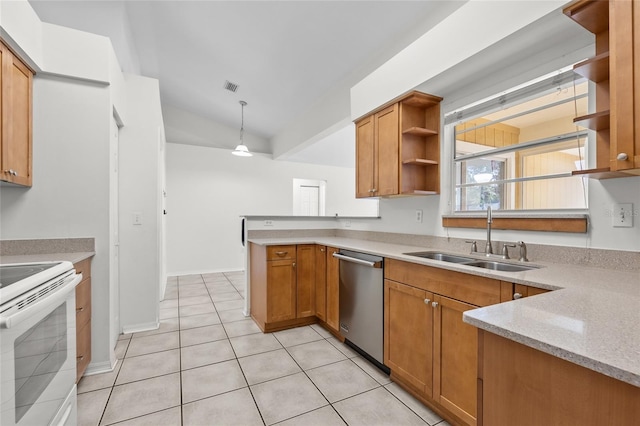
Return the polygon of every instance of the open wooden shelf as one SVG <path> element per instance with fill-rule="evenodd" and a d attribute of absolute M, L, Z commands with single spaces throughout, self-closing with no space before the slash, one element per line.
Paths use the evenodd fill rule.
<path fill-rule="evenodd" d="M 411 106 L 422 108 L 427 108 L 439 104 L 442 100 L 442 98 L 435 96 L 419 92 L 417 92 L 400 101 L 404 104 Z"/>
<path fill-rule="evenodd" d="M 600 33 L 609 29 L 609 6 L 608 1 L 603 1 L 592 0 L 575 3 L 564 9 L 565 14 L 587 30 L 594 34 Z"/>
<path fill-rule="evenodd" d="M 408 195 L 435 195 L 439 193 L 436 191 L 417 190 L 414 190 L 403 194 Z"/>
<path fill-rule="evenodd" d="M 606 110 L 574 118 L 573 121 L 576 125 L 587 128 L 591 130 L 597 131 L 609 129 L 610 125 L 610 111 Z"/>
<path fill-rule="evenodd" d="M 635 175 L 631 173 L 627 173 L 623 171 L 611 171 L 609 167 L 604 168 L 600 168 L 583 170 L 577 170 L 572 172 L 572 176 L 588 177 L 594 179 L 608 179 L 626 177 L 633 176 Z"/>
<path fill-rule="evenodd" d="M 574 70 L 575 72 L 593 82 L 598 83 L 609 79 L 609 52 L 605 52 L 601 54 L 574 65 Z"/>
<path fill-rule="evenodd" d="M 402 132 L 403 134 L 407 134 L 419 136 L 428 136 L 437 135 L 438 131 L 435 130 L 418 127 L 412 127 L 407 129 Z"/>
<path fill-rule="evenodd" d="M 438 161 L 431 160 L 418 158 L 411 158 L 413 159 L 403 160 L 403 164 L 406 165 L 431 166 L 434 165 L 438 165 Z"/>

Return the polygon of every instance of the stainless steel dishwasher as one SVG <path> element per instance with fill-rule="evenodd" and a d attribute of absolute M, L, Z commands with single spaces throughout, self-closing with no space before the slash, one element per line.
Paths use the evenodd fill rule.
<path fill-rule="evenodd" d="M 339 315 L 340 333 L 345 338 L 345 342 L 386 372 L 390 371 L 383 364 L 383 330 L 384 296 L 383 257 L 345 250 L 341 251 L 332 255 L 340 260 L 339 271 Z"/>

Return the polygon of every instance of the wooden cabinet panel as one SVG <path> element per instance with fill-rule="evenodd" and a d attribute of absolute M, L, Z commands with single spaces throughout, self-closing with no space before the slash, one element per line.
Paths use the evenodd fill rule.
<path fill-rule="evenodd" d="M 540 425 L 575 425 L 588 426 L 637 424 L 640 417 L 640 388 L 614 379 L 597 372 L 485 331 L 479 330 L 479 338 L 482 342 L 479 381 L 482 398 L 482 416 L 477 422 L 486 426 L 503 425 L 535 426 Z"/>
<path fill-rule="evenodd" d="M 433 337 L 432 331 L 433 325 L 433 309 L 430 304 L 434 295 L 425 291 L 385 279 L 384 288 L 385 293 L 384 306 L 384 362 L 392 371 L 394 375 L 402 378 L 421 394 L 431 397 L 433 379 L 432 375 Z"/>
<path fill-rule="evenodd" d="M 288 245 L 286 246 L 267 246 L 267 260 L 273 260 L 296 259 L 296 245 Z"/>
<path fill-rule="evenodd" d="M 0 50 L 2 54 L 1 74 L 0 79 L 1 85 L 0 94 L 1 114 L 0 159 L 1 164 L 0 173 L 0 179 L 12 183 L 25 186 L 31 186 L 32 182 L 32 84 L 33 72 L 17 57 L 12 53 L 4 43 L 0 43 Z"/>
<path fill-rule="evenodd" d="M 296 281 L 297 279 L 296 288 L 297 293 L 296 300 L 296 317 L 299 318 L 314 316 L 316 303 L 315 292 L 316 291 L 315 278 L 316 254 L 315 245 L 298 245 L 296 251 L 296 268 L 297 272 Z"/>
<path fill-rule="evenodd" d="M 76 328 L 80 328 L 88 323 L 91 319 L 91 278 L 87 278 L 77 285 L 75 292 L 76 296 Z"/>
<path fill-rule="evenodd" d="M 77 371 L 76 383 L 81 379 L 91 359 L 91 315 L 92 311 L 91 306 L 92 301 L 91 296 L 91 257 L 74 264 L 74 268 L 78 274 L 82 274 L 83 279 L 76 287 L 75 291 L 76 311 L 76 349 Z"/>
<path fill-rule="evenodd" d="M 381 196 L 394 195 L 398 194 L 399 178 L 399 142 L 398 119 L 398 106 L 395 104 L 374 115 L 374 138 L 377 153 L 376 158 L 376 163 L 377 176 L 375 190 L 375 196 Z"/>
<path fill-rule="evenodd" d="M 326 275 L 326 319 L 325 321 L 334 331 L 339 332 L 339 260 L 333 256 L 333 253 L 339 252 L 339 249 L 331 247 L 327 247 L 327 256 L 326 260 L 327 264 Z"/>
<path fill-rule="evenodd" d="M 376 159 L 374 137 L 374 124 L 373 117 L 369 116 L 356 123 L 356 197 L 361 198 L 374 196 L 371 190 L 375 188 L 375 179 L 374 174 Z"/>
<path fill-rule="evenodd" d="M 462 313 L 478 307 L 438 295 L 434 295 L 434 300 L 437 304 L 434 310 L 434 394 L 433 398 L 443 406 L 470 425 L 476 424 L 477 401 L 477 361 L 478 357 L 477 328 L 463 322 Z"/>
<path fill-rule="evenodd" d="M 91 322 L 89 322 L 82 327 L 76 329 L 76 349 L 77 371 L 76 383 L 80 380 L 91 360 Z"/>
<path fill-rule="evenodd" d="M 326 288 L 327 282 L 326 278 L 327 274 L 327 247 L 318 245 L 315 248 L 315 312 L 317 317 L 321 320 L 326 322 L 326 297 L 327 293 Z"/>
<path fill-rule="evenodd" d="M 296 264 L 295 260 L 274 260 L 268 262 L 267 269 L 267 322 L 274 322 L 288 320 L 296 318 Z"/>

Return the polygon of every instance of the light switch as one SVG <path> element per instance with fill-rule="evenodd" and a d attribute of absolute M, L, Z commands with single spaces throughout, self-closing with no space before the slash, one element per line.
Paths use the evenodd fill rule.
<path fill-rule="evenodd" d="M 133 221 L 133 225 L 142 225 L 142 213 L 140 212 L 134 212 L 132 213 Z"/>
<path fill-rule="evenodd" d="M 633 203 L 621 203 L 619 204 L 614 204 L 613 210 L 612 223 L 613 227 L 633 227 Z"/>

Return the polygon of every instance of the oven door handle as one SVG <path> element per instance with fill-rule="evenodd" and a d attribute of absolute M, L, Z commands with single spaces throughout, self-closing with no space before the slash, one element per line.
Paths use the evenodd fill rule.
<path fill-rule="evenodd" d="M 69 292 L 71 292 L 82 279 L 82 274 L 76 274 L 74 278 L 65 284 L 52 294 L 39 300 L 16 312 L 5 316 L 4 315 L 0 316 L 0 328 L 7 329 L 14 327 L 32 315 L 36 312 L 59 304 L 67 298 Z"/>

